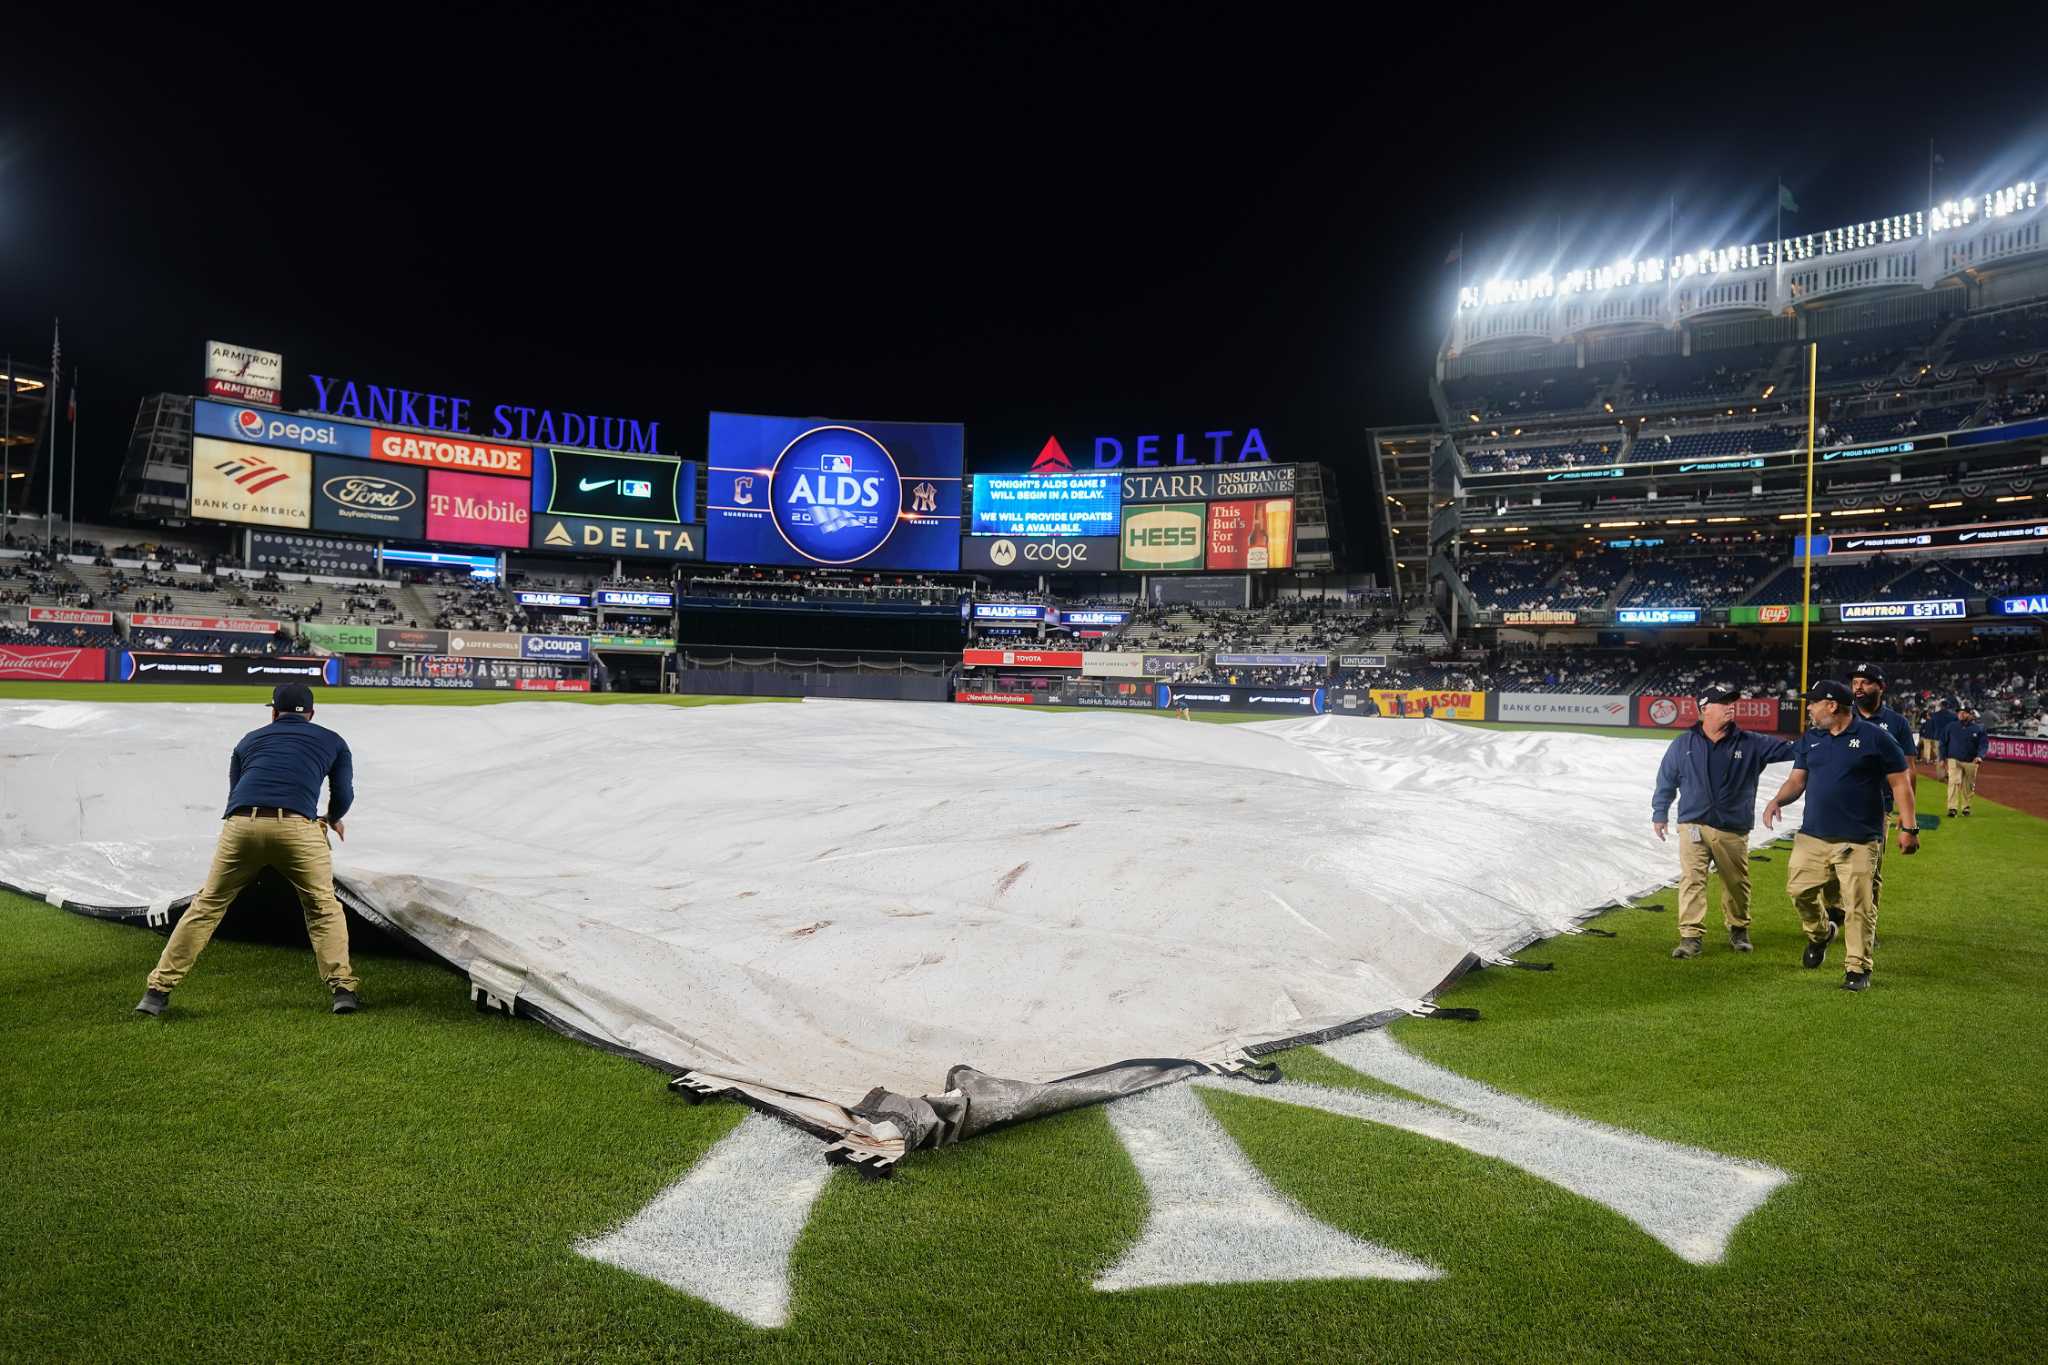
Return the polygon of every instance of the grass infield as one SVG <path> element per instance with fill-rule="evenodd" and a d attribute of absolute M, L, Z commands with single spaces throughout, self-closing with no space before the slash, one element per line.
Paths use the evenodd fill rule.
<path fill-rule="evenodd" d="M 791 1325 L 762 1332 L 664 1287 L 576 1256 L 571 1245 L 630 1216 L 740 1120 L 737 1105 L 684 1105 L 649 1071 L 520 1022 L 472 1013 L 460 978 L 424 961 L 359 956 L 367 1009 L 331 1017 L 306 951 L 217 939 L 161 1022 L 130 1014 L 162 939 L 0 894 L 0 1153 L 6 1154 L 6 1235 L 0 1242 L 0 1358 L 88 1360 L 996 1360 L 2038 1359 L 2048 1341 L 2048 1239 L 2035 1212 L 2048 1196 L 2048 1020 L 2037 1007 L 2048 958 L 2048 825 L 1981 800 L 1971 820 L 1945 822 L 1913 860 L 1890 856 L 1874 989 L 1842 993 L 1839 949 L 1821 971 L 1802 971 L 1780 849 L 1754 865 L 1756 954 L 1727 952 L 1715 918 L 1701 960 L 1672 962 L 1675 911 L 1621 910 L 1598 921 L 1618 938 L 1566 937 L 1526 951 L 1556 972 L 1481 971 L 1445 997 L 1484 1012 L 1476 1025 L 1404 1020 L 1395 1032 L 1430 1061 L 1571 1113 L 1783 1167 L 1797 1178 L 1740 1227 L 1722 1266 L 1689 1267 L 1617 1215 L 1504 1164 L 1401 1132 L 1262 1101 L 1253 1086 L 1202 1098 L 1271 1181 L 1323 1221 L 1436 1263 L 1447 1276 L 1428 1284 L 1349 1281 L 1093 1292 L 1089 1283 L 1137 1237 L 1144 1190 L 1100 1110 L 1072 1112 L 907 1160 L 891 1182 L 835 1173 L 794 1256 Z M 1292 1077 L 1378 1088 L 1306 1048 L 1278 1058 Z"/>

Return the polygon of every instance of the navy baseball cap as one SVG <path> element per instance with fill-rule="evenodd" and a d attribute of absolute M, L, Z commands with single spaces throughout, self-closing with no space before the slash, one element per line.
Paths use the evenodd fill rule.
<path fill-rule="evenodd" d="M 1811 685 L 1806 695 L 1808 701 L 1831 700 L 1845 706 L 1852 704 L 1853 696 L 1850 688 L 1844 683 L 1834 680 L 1820 680 Z"/>
<path fill-rule="evenodd" d="M 1851 674 L 1851 678 L 1862 678 L 1877 684 L 1881 687 L 1886 685 L 1885 677 L 1882 671 L 1877 665 L 1870 663 L 1858 664 Z"/>
<path fill-rule="evenodd" d="M 1726 704 L 1739 700 L 1741 695 L 1739 690 L 1726 684 L 1716 683 L 1703 687 L 1699 692 L 1696 699 L 1699 705 L 1703 707 L 1710 704 Z"/>
<path fill-rule="evenodd" d="M 303 713 L 310 712 L 314 707 L 314 697 L 310 688 L 302 683 L 283 683 L 274 688 L 271 699 L 271 707 L 278 712 Z"/>

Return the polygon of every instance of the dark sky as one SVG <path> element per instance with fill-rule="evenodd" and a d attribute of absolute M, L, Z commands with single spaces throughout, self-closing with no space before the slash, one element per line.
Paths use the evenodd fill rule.
<path fill-rule="evenodd" d="M 1932 12 L 1891 28 L 1840 21 L 1807 31 L 1734 13 L 1661 32 L 1642 11 L 1449 16 L 1299 8 L 1067 5 L 916 7 L 855 2 L 828 7 L 760 3 L 623 18 L 608 7 L 474 5 L 438 13 L 324 6 L 303 30 L 287 5 L 219 10 L 185 23 L 73 15 L 64 34 L 9 19 L 22 45 L 0 90 L 0 342 L 47 357 L 51 316 L 63 315 L 68 365 L 83 366 L 81 516 L 102 508 L 141 394 L 195 389 L 206 336 L 284 351 L 290 405 L 310 405 L 309 371 L 497 400 L 661 420 L 668 449 L 701 457 L 706 409 L 966 421 L 970 463 L 1016 465 L 1055 432 L 1083 459 L 1088 437 L 1260 427 L 1275 458 L 1325 461 L 1345 470 L 1354 520 L 1368 516 L 1364 429 L 1431 418 L 1425 387 L 1457 281 L 1444 256 L 1464 232 L 1468 271 L 1483 272 L 1518 239 L 1547 266 L 1562 226 L 1571 265 L 1656 238 L 1675 193 L 1681 228 L 1733 242 L 1767 238 L 1773 181 L 1782 172 L 1812 229 L 1914 207 L 1924 195 L 1927 138 L 1944 150 L 1943 189 L 1982 188 L 2048 164 L 2040 18 L 1954 37 Z"/>

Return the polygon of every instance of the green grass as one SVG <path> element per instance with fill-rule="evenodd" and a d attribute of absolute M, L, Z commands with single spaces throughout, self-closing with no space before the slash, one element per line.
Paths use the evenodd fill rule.
<path fill-rule="evenodd" d="M 571 1244 L 633 1214 L 739 1120 L 736 1105 L 690 1106 L 665 1095 L 659 1075 L 520 1022 L 473 1014 L 458 977 L 417 960 L 358 957 L 368 1010 L 330 1017 L 306 951 L 216 940 L 161 1022 L 129 1014 L 161 939 L 0 896 L 0 1129 L 6 1237 L 0 1244 L 0 1359 L 879 1360 L 1305 1361 L 1350 1360 L 2038 1359 L 2048 1341 L 2048 1086 L 2043 1085 L 2048 824 L 1982 801 L 1973 820 L 1945 823 L 1915 859 L 1889 858 L 1876 986 L 1861 997 L 1837 990 L 1841 961 L 1803 972 L 1780 851 L 1756 865 L 1755 955 L 1726 952 L 1715 919 L 1704 958 L 1673 963 L 1674 912 L 1616 911 L 1600 921 L 1619 938 L 1567 937 L 1528 951 L 1556 972 L 1482 971 L 1446 997 L 1484 1012 L 1479 1024 L 1402 1022 L 1402 1041 L 1438 1064 L 1580 1115 L 1779 1165 L 1798 1177 L 1741 1227 L 1722 1266 L 1689 1267 L 1618 1216 L 1506 1165 L 1396 1131 L 1263 1102 L 1253 1086 L 1203 1098 L 1262 1171 L 1323 1221 L 1433 1261 L 1449 1273 L 1437 1283 L 1334 1282 L 1092 1293 L 1088 1285 L 1138 1234 L 1144 1191 L 1100 1110 L 1073 1112 L 909 1159 L 892 1182 L 834 1175 L 796 1252 L 791 1326 L 761 1332 L 663 1287 L 575 1256 Z M 1344 1085 L 1353 1073 L 1304 1049 L 1278 1058 L 1290 1076 Z"/>
<path fill-rule="evenodd" d="M 748 703 L 758 701 L 793 701 L 797 699 L 630 693 L 537 693 L 533 692 L 323 687 L 316 692 L 316 705 L 472 705 L 538 701 L 604 705 L 625 704 L 688 706 Z M 264 685 L 153 684 L 0 682 L 0 700 L 75 700 L 135 702 L 268 703 L 273 689 Z"/>

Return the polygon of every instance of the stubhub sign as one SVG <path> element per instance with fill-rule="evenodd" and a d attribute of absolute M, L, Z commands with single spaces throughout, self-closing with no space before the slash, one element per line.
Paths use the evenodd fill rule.
<path fill-rule="evenodd" d="M 319 418 L 308 418 L 265 409 L 194 400 L 194 432 L 198 435 L 274 447 L 367 458 L 370 454 L 370 428 Z"/>

